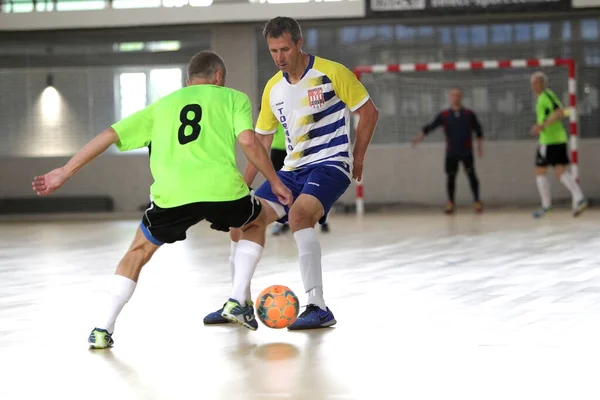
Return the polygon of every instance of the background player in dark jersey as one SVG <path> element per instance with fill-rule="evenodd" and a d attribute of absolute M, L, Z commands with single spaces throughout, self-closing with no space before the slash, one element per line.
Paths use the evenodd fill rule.
<path fill-rule="evenodd" d="M 445 172 L 447 176 L 447 188 L 448 202 L 446 208 L 446 213 L 451 214 L 455 209 L 455 186 L 459 163 L 462 163 L 468 178 L 474 199 L 474 210 L 479 213 L 483 211 L 483 206 L 479 197 L 479 181 L 476 174 L 473 153 L 473 146 L 472 133 L 475 132 L 477 139 L 477 153 L 480 158 L 483 154 L 483 148 L 482 144 L 483 134 L 481 126 L 475 114 L 472 110 L 462 107 L 462 91 L 457 88 L 452 88 L 449 94 L 450 108 L 440 112 L 432 122 L 424 126 L 420 133 L 412 141 L 414 146 L 423 140 L 428 133 L 443 125 L 446 138 L 446 145 Z"/>

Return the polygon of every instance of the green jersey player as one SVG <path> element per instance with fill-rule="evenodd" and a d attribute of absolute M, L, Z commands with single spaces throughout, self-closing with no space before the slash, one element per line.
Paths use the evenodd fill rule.
<path fill-rule="evenodd" d="M 568 138 L 566 131 L 561 121 L 564 116 L 568 115 L 555 93 L 547 87 L 548 81 L 547 76 L 541 72 L 536 72 L 531 75 L 530 83 L 533 93 L 537 96 L 536 109 L 536 123 L 531 130 L 532 134 L 539 137 L 536 155 L 535 172 L 537 184 L 543 206 L 533 213 L 534 218 L 539 218 L 547 214 L 551 208 L 551 198 L 549 181 L 546 176 L 546 171 L 549 166 L 553 167 L 557 177 L 565 186 L 571 192 L 573 215 L 578 216 L 587 206 L 587 202 L 578 183 L 567 168 L 570 163 L 567 144 Z"/>
<path fill-rule="evenodd" d="M 187 86 L 170 94 L 138 112 L 116 123 L 90 141 L 64 166 L 34 178 L 33 188 L 39 195 L 46 196 L 57 190 L 80 169 L 114 144 L 122 151 L 137 149 L 151 145 L 150 167 L 154 182 L 151 187 L 151 204 L 144 214 L 132 244 L 118 266 L 108 289 L 108 294 L 95 316 L 95 326 L 89 337 L 91 348 L 111 347 L 115 320 L 134 292 L 141 269 L 162 244 L 185 240 L 188 228 L 206 219 L 213 229 L 227 232 L 231 228 L 242 228 L 242 237 L 238 245 L 236 265 L 243 273 L 236 273 L 231 297 L 223 311 L 223 317 L 254 330 L 258 327 L 251 302 L 245 300 L 244 291 L 252 276 L 262 253 L 266 216 L 260 201 L 251 194 L 236 166 L 235 157 L 236 140 L 240 143 L 249 161 L 261 170 L 283 202 L 291 205 L 292 195 L 279 179 L 263 146 L 254 135 L 251 105 L 246 94 L 224 87 L 226 68 L 221 58 L 213 52 L 201 52 L 193 57 L 188 65 Z"/>

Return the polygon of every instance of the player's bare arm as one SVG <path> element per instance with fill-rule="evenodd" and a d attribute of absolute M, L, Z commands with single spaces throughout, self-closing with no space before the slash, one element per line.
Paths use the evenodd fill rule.
<path fill-rule="evenodd" d="M 538 136 L 542 130 L 551 124 L 555 122 L 560 120 L 566 116 L 568 116 L 568 112 L 567 112 L 562 108 L 558 108 L 541 124 L 537 124 L 532 127 L 531 132 L 533 136 Z"/>
<path fill-rule="evenodd" d="M 245 169 L 243 174 L 243 178 L 247 185 L 251 186 L 257 175 L 259 171 L 255 165 L 251 163 L 248 163 Z M 267 154 L 271 149 L 272 144 L 274 135 L 273 134 L 269 135 L 264 135 L 256 133 L 255 135 L 257 139 L 263 146 Z"/>
<path fill-rule="evenodd" d="M 266 150 L 264 146 L 257 137 L 254 131 L 248 130 L 241 133 L 238 137 L 238 139 L 249 162 L 255 166 L 265 177 L 270 182 L 273 192 L 282 204 L 291 206 L 293 199 L 292 193 L 280 180 L 273 166 Z M 268 135 L 270 136 L 272 141 L 272 135 Z"/>
<path fill-rule="evenodd" d="M 379 112 L 370 98 L 366 103 L 359 108 L 356 113 L 359 117 L 359 122 L 356 131 L 356 141 L 353 153 L 354 162 L 353 173 L 353 178 L 359 181 L 362 179 L 362 174 L 365 155 L 368 147 L 372 139 L 378 119 Z"/>
<path fill-rule="evenodd" d="M 112 145 L 118 142 L 119 138 L 116 132 L 111 127 L 96 136 L 83 147 L 62 167 L 53 170 L 41 176 L 36 176 L 32 184 L 33 190 L 40 196 L 45 196 L 54 192 L 64 185 L 64 183 L 74 175 L 77 171 L 103 153 Z"/>

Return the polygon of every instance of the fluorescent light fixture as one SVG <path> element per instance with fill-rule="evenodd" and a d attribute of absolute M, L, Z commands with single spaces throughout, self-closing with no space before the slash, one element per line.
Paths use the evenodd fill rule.
<path fill-rule="evenodd" d="M 181 47 L 180 41 L 158 41 L 154 42 L 146 42 L 146 49 L 152 52 L 157 52 L 178 51 Z"/>
<path fill-rule="evenodd" d="M 113 50 L 117 52 L 129 52 L 140 51 L 144 50 L 144 42 L 124 42 L 122 43 L 117 43 L 113 45 Z"/>

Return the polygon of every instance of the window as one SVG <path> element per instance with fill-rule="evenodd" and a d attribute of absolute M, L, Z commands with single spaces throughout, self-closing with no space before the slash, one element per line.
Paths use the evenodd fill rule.
<path fill-rule="evenodd" d="M 10 4 L 6 4 L 6 8 L 7 12 L 30 12 L 34 11 L 34 8 L 33 1 L 12 1 L 12 9 L 10 9 Z"/>
<path fill-rule="evenodd" d="M 183 86 L 183 71 L 182 67 L 172 67 L 168 68 L 133 68 L 129 70 L 118 73 L 117 85 L 116 92 L 118 96 L 116 100 L 117 110 L 116 115 L 118 119 L 122 119 L 138 111 L 157 100 L 179 89 Z"/>
<path fill-rule="evenodd" d="M 306 46 L 311 49 L 316 49 L 318 45 L 318 33 L 317 29 L 312 28 L 307 30 L 305 37 L 306 42 Z"/>
<path fill-rule="evenodd" d="M 531 39 L 531 25 L 526 23 L 521 23 L 523 24 L 516 24 L 514 28 L 515 28 L 515 41 L 518 42 L 529 42 Z"/>
<path fill-rule="evenodd" d="M 355 27 L 345 27 L 340 30 L 340 34 L 341 40 L 344 43 L 352 43 L 356 42 L 357 35 L 359 30 Z"/>
<path fill-rule="evenodd" d="M 399 40 L 405 40 L 414 38 L 415 34 L 415 30 L 413 27 L 409 27 L 402 25 L 397 25 L 396 28 L 396 38 Z"/>
<path fill-rule="evenodd" d="M 470 41 L 471 45 L 475 46 L 479 46 L 486 45 L 487 43 L 487 27 L 483 25 L 479 25 L 477 26 L 472 26 L 470 29 L 470 37 L 471 35 Z"/>
<path fill-rule="evenodd" d="M 113 0 L 113 8 L 119 9 L 120 8 L 142 8 L 161 7 L 161 0 Z"/>
<path fill-rule="evenodd" d="M 582 39 L 587 40 L 598 40 L 599 35 L 598 32 L 598 21 L 594 19 L 587 19 L 581 21 L 581 35 Z"/>
<path fill-rule="evenodd" d="M 97 10 L 104 9 L 106 5 L 106 1 L 104 0 L 70 0 L 58 0 L 56 7 L 57 11 L 63 11 L 86 10 Z"/>
<path fill-rule="evenodd" d="M 214 0 L 189 0 L 189 4 L 190 6 L 199 7 L 206 7 L 212 5 L 213 1 Z"/>
<path fill-rule="evenodd" d="M 549 39 L 550 37 L 550 25 L 547 23 L 535 23 L 533 26 L 533 34 L 534 40 L 539 41 L 545 41 Z"/>
<path fill-rule="evenodd" d="M 512 40 L 512 25 L 493 25 L 491 31 L 492 29 L 492 35 L 491 42 L 495 44 L 499 44 L 510 43 Z"/>
<path fill-rule="evenodd" d="M 187 5 L 188 1 L 186 0 L 163 0 L 162 2 L 164 7 L 183 7 L 181 6 Z"/>
<path fill-rule="evenodd" d="M 392 25 L 382 25 L 378 27 L 378 39 L 381 41 L 386 42 L 390 42 L 394 40 L 394 29 Z"/>
<path fill-rule="evenodd" d="M 119 119 L 122 119 L 142 109 L 146 106 L 147 96 L 147 92 L 146 73 L 142 72 L 134 72 L 130 73 L 121 73 L 119 76 L 119 103 L 120 107 L 119 114 Z"/>
<path fill-rule="evenodd" d="M 469 41 L 468 32 L 468 28 L 465 26 L 458 26 L 460 27 L 455 27 L 454 32 L 456 43 L 461 46 L 465 46 L 468 45 Z"/>
<path fill-rule="evenodd" d="M 571 39 L 571 22 L 569 21 L 565 21 L 563 22 L 562 35 L 562 39 L 566 41 L 572 40 Z"/>
<path fill-rule="evenodd" d="M 36 6 L 35 11 L 41 12 L 48 11 L 53 11 L 54 9 L 54 3 L 51 1 L 38 1 L 37 5 Z"/>
<path fill-rule="evenodd" d="M 434 34 L 434 28 L 431 26 L 422 26 L 418 28 L 418 36 L 423 37 L 432 37 Z"/>
<path fill-rule="evenodd" d="M 438 27 L 439 36 L 439 40 L 441 44 L 448 45 L 452 43 L 452 37 L 451 28 L 441 27 L 439 29 Z"/>
<path fill-rule="evenodd" d="M 600 49 L 599 49 L 595 47 L 585 46 L 584 49 L 585 64 L 588 66 L 592 66 L 596 67 L 600 65 Z"/>
<path fill-rule="evenodd" d="M 172 68 L 170 69 L 154 69 L 150 71 L 150 80 L 149 84 L 150 90 L 150 97 L 149 102 L 151 103 L 181 88 L 182 86 L 182 72 L 181 68 Z"/>
<path fill-rule="evenodd" d="M 377 28 L 374 26 L 364 26 L 360 28 L 359 33 L 359 40 L 362 41 L 366 41 L 371 40 L 376 38 L 377 34 Z"/>

